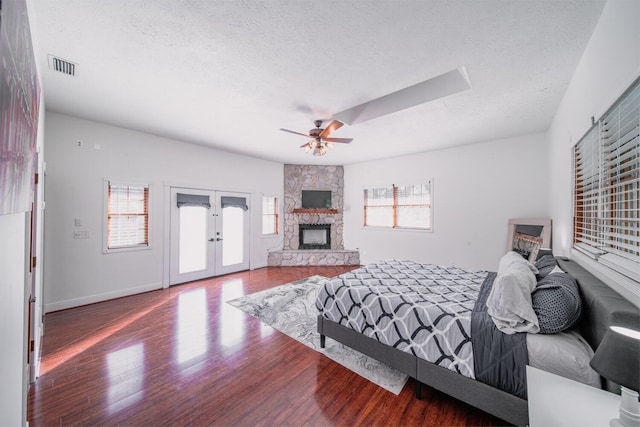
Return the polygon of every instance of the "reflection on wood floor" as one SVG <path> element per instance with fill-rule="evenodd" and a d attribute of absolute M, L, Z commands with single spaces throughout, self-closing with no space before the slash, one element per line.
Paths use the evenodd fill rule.
<path fill-rule="evenodd" d="M 175 425 L 188 426 L 211 425 L 294 425 L 302 426 L 357 425 L 501 425 L 500 420 L 427 387 L 423 387 L 423 400 L 413 398 L 414 381 L 410 380 L 398 397 L 224 302 L 231 299 L 313 275 L 335 276 L 353 268 L 341 266 L 319 267 L 271 267 L 199 281 L 147 293 L 52 313 L 46 315 L 40 375 L 29 391 L 28 418 L 31 426 L 74 425 Z"/>

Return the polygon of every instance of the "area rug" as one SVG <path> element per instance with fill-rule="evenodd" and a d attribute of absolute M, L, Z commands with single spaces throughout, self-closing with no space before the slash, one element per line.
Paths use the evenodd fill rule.
<path fill-rule="evenodd" d="M 393 393 L 398 395 L 408 379 L 406 375 L 327 337 L 325 348 L 320 348 L 320 337 L 316 329 L 318 311 L 315 305 L 315 300 L 321 285 L 327 278 L 320 276 L 311 277 L 232 300 L 226 302 L 255 317 L 264 323 L 319 352 L 363 377 Z"/>

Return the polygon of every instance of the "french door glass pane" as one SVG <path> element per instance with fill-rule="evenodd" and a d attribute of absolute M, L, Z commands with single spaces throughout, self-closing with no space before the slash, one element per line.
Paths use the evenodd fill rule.
<path fill-rule="evenodd" d="M 204 270 L 207 268 L 207 238 L 208 234 L 207 227 L 207 214 L 208 210 L 204 207 L 181 207 L 179 216 L 180 220 L 179 243 L 179 273 L 181 274 Z"/>
<path fill-rule="evenodd" d="M 235 207 L 226 207 L 222 209 L 222 235 L 224 239 L 222 242 L 222 266 L 228 266 L 242 263 L 244 260 L 244 212 L 241 208 Z"/>

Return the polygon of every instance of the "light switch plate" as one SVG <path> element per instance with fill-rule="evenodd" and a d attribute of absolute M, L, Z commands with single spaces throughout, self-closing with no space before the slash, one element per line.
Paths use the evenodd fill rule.
<path fill-rule="evenodd" d="M 74 232 L 74 239 L 89 239 L 90 237 L 90 232 L 87 230 L 77 230 L 75 231 Z"/>

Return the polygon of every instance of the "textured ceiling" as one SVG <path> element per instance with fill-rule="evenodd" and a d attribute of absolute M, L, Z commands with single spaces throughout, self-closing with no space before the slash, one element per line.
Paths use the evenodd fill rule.
<path fill-rule="evenodd" d="M 33 1 L 46 106 L 48 110 L 280 162 L 299 164 L 344 164 L 502 138 L 547 130 L 602 10 L 604 1 L 506 1 L 502 0 L 338 1 L 271 0 L 253 1 L 179 0 L 39 0 Z M 337 146 L 324 157 L 314 157 L 298 148 L 307 138 L 279 131 L 279 127 L 306 133 L 317 119 L 327 119 L 340 111 L 464 66 L 472 88 L 464 92 L 337 130 L 332 136 L 355 138 L 351 144 Z M 51 54 L 79 64 L 75 78 L 48 69 L 47 56 Z"/>

